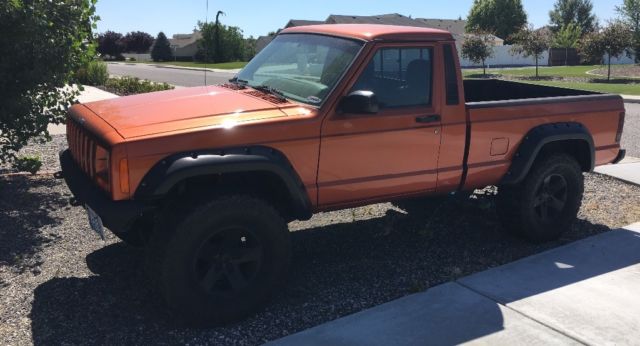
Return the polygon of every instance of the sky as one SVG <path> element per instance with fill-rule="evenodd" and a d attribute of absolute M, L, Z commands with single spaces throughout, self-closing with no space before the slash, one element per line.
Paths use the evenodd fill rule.
<path fill-rule="evenodd" d="M 246 36 L 257 37 L 284 27 L 290 19 L 324 20 L 331 14 L 354 15 L 372 15 L 394 13 L 420 18 L 456 19 L 460 17 L 465 18 L 474 0 L 441 0 L 437 1 L 399 0 L 309 0 L 305 1 L 293 0 L 277 0 L 263 1 L 237 0 L 229 1 L 209 0 L 209 20 L 214 21 L 218 9 L 227 14 L 220 19 L 223 24 L 240 27 Z M 206 0 L 97 0 L 97 14 L 102 18 L 98 23 L 98 33 L 110 30 L 123 33 L 131 31 L 146 31 L 154 36 L 161 31 L 170 36 L 177 33 L 189 33 L 194 29 L 198 21 L 205 21 L 207 13 L 206 8 Z M 522 0 L 530 22 L 537 28 L 548 24 L 548 13 L 553 7 L 555 0 Z M 594 12 L 602 23 L 616 17 L 615 6 L 621 4 L 623 0 L 593 0 Z"/>

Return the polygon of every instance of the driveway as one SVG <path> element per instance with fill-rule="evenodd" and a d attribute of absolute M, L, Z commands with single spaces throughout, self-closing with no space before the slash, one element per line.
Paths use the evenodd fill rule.
<path fill-rule="evenodd" d="M 627 150 L 627 156 L 640 157 L 640 104 L 636 104 L 626 103 L 625 105 L 626 111 L 625 126 L 622 139 L 622 147 Z"/>
<path fill-rule="evenodd" d="M 121 76 L 131 76 L 158 82 L 165 82 L 173 85 L 186 87 L 201 86 L 205 85 L 205 73 L 202 71 L 170 68 L 141 64 L 109 63 L 108 70 L 110 75 Z M 207 72 L 207 85 L 220 84 L 226 82 L 233 77 L 236 73 L 217 72 Z"/>

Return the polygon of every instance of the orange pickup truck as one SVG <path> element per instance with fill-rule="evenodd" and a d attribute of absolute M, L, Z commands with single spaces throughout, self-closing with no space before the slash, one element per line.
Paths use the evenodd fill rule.
<path fill-rule="evenodd" d="M 285 278 L 292 251 L 286 222 L 311 218 L 313 213 L 411 197 L 469 191 L 487 186 L 498 186 L 497 204 L 506 229 L 534 241 L 553 240 L 569 229 L 580 207 L 583 191 L 583 172 L 621 160 L 625 152 L 619 148 L 625 113 L 621 96 L 495 80 L 462 80 L 454 39 L 449 32 L 422 28 L 370 25 L 318 25 L 284 30 L 227 84 L 175 90 L 72 106 L 67 123 L 68 149 L 60 154 L 63 175 L 78 204 L 86 207 L 92 229 L 103 233 L 103 225 L 129 244 L 146 246 L 147 264 L 168 306 L 194 324 L 220 324 L 243 318 L 267 302 Z"/>

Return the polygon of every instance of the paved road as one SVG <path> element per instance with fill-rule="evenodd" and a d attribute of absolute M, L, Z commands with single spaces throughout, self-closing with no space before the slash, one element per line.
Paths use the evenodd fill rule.
<path fill-rule="evenodd" d="M 640 158 L 640 104 L 630 104 L 625 104 L 626 111 L 625 126 L 622 139 L 622 147 L 627 150 L 627 156 L 631 156 Z"/>
<path fill-rule="evenodd" d="M 148 65 L 134 64 L 108 64 L 109 74 L 121 76 L 133 76 L 158 82 L 166 82 L 178 86 L 199 86 L 204 85 L 204 72 L 200 71 L 161 68 Z M 622 141 L 622 145 L 627 151 L 628 156 L 640 157 L 640 104 L 626 104 L 627 115 L 626 118 L 624 135 Z M 235 73 L 208 72 L 207 84 L 217 84 L 224 83 L 234 76 Z"/>
<path fill-rule="evenodd" d="M 182 86 L 187 87 L 204 85 L 204 72 L 202 71 L 175 69 L 164 68 L 147 65 L 137 64 L 108 64 L 108 70 L 111 75 L 122 76 L 132 76 L 157 82 L 164 82 L 178 86 Z M 227 81 L 235 75 L 234 73 L 207 72 L 207 84 L 211 85 L 223 83 Z"/>

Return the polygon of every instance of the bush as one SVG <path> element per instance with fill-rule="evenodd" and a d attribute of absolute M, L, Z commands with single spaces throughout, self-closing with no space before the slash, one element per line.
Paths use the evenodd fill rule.
<path fill-rule="evenodd" d="M 27 156 L 25 157 L 21 157 L 15 160 L 14 167 L 21 172 L 28 172 L 35 175 L 42 167 L 42 163 L 39 157 L 35 156 Z"/>
<path fill-rule="evenodd" d="M 58 0 L 54 1 L 42 0 L 2 0 L 0 4 L 0 50 L 2 54 L 0 61 L 0 162 L 12 162 L 16 157 L 16 152 L 33 138 L 38 137 L 49 138 L 47 127 L 50 123 L 59 124 L 64 122 L 68 106 L 74 101 L 79 94 L 78 90 L 63 87 L 74 82 L 75 72 L 94 56 L 92 28 L 98 18 L 94 14 L 96 0 Z"/>
<path fill-rule="evenodd" d="M 79 83 L 86 85 L 95 86 L 103 85 L 108 81 L 109 76 L 107 68 L 107 64 L 101 61 L 91 61 L 86 65 L 78 70 L 76 74 L 76 77 Z"/>
<path fill-rule="evenodd" d="M 174 89 L 173 86 L 166 83 L 156 83 L 146 80 L 140 80 L 139 78 L 131 77 L 124 77 L 120 78 L 112 78 L 108 79 L 104 87 L 109 91 L 122 96 L 154 92 Z"/>

